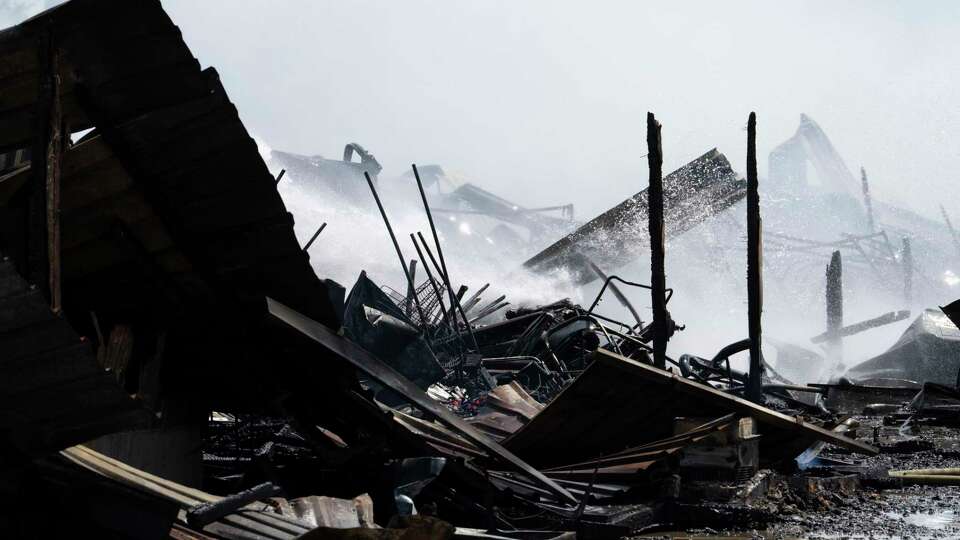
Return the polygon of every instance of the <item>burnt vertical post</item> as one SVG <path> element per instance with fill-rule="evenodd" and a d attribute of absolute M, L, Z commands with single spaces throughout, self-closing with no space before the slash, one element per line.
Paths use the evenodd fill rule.
<path fill-rule="evenodd" d="M 912 293 L 913 259 L 910 239 L 905 237 L 902 241 L 901 261 L 903 270 L 904 282 L 904 297 L 905 307 L 908 308 L 912 305 Z"/>
<path fill-rule="evenodd" d="M 60 175 L 64 144 L 63 122 L 60 97 L 59 58 L 52 32 L 49 28 L 42 33 L 38 46 L 39 88 L 35 111 L 36 130 L 31 150 L 31 173 L 27 217 L 27 252 L 25 272 L 29 281 L 41 287 L 49 301 L 50 309 L 56 313 L 61 312 L 60 269 Z"/>
<path fill-rule="evenodd" d="M 756 113 L 751 111 L 748 119 L 747 136 L 747 258 L 748 328 L 750 342 L 749 355 L 749 373 L 746 390 L 747 397 L 756 402 L 763 401 L 762 383 L 761 315 L 762 311 L 762 225 L 760 212 L 756 150 Z"/>
<path fill-rule="evenodd" d="M 868 232 L 872 234 L 876 230 L 873 212 L 872 202 L 867 175 L 864 167 L 861 167 L 862 190 L 868 226 Z"/>
<path fill-rule="evenodd" d="M 842 259 L 839 251 L 834 251 L 826 271 L 826 314 L 828 339 L 827 344 L 828 356 L 835 367 L 842 362 L 842 343 L 841 330 L 843 326 L 843 300 L 842 277 Z"/>
<path fill-rule="evenodd" d="M 666 366 L 666 350 L 668 335 L 668 315 L 666 307 L 665 260 L 662 175 L 662 157 L 661 126 L 656 120 L 653 113 L 648 112 L 647 123 L 648 164 L 649 168 L 648 205 L 648 223 L 651 251 L 651 293 L 653 316 L 653 338 L 654 366 L 663 370 Z"/>
<path fill-rule="evenodd" d="M 960 237 L 958 237 L 957 233 L 953 226 L 945 209 L 941 203 L 940 210 L 945 223 L 951 235 L 955 248 L 957 251 L 958 255 L 960 255 Z"/>

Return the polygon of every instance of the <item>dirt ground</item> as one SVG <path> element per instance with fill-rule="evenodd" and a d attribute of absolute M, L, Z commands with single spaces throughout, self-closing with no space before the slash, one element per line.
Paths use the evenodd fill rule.
<path fill-rule="evenodd" d="M 737 526 L 726 529 L 693 529 L 685 531 L 653 532 L 633 537 L 648 539 L 752 539 L 756 538 L 771 539 L 937 539 L 960 538 L 960 486 L 904 485 L 890 479 L 887 470 L 960 467 L 960 428 L 935 426 L 911 420 L 905 424 L 901 418 L 863 417 L 859 431 L 866 438 L 875 437 L 875 443 L 882 449 L 879 456 L 864 458 L 829 449 L 821 457 L 844 461 L 860 474 L 861 487 L 848 493 L 826 490 L 806 495 L 790 488 L 787 477 L 776 483 L 762 500 L 748 505 L 760 515 L 769 518 L 752 526 Z"/>

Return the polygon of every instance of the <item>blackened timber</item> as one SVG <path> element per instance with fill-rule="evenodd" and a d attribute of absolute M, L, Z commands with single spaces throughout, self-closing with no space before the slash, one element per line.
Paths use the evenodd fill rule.
<path fill-rule="evenodd" d="M 39 81 L 39 94 L 36 101 L 36 128 L 34 142 L 31 152 L 31 185 L 27 216 L 28 246 L 26 272 L 29 281 L 43 288 L 52 310 L 57 313 L 61 310 L 60 285 L 60 232 L 59 227 L 60 171 L 62 156 L 62 119 L 60 97 L 59 57 L 51 28 L 47 28 L 40 34 L 38 47 Z"/>
<path fill-rule="evenodd" d="M 828 341 L 828 353 L 835 365 L 842 361 L 842 341 L 841 330 L 843 326 L 843 301 L 842 278 L 842 259 L 839 251 L 834 251 L 826 271 L 826 313 Z"/>
<path fill-rule="evenodd" d="M 762 298 L 762 226 L 760 212 L 756 150 L 756 114 L 751 112 L 748 119 L 747 136 L 748 140 L 747 149 L 747 277 L 748 309 L 748 330 L 750 342 L 750 366 L 747 387 L 747 398 L 757 402 L 762 401 L 762 367 L 761 330 Z"/>
<path fill-rule="evenodd" d="M 486 283 L 469 298 L 465 304 L 465 312 L 468 312 L 479 303 L 481 299 L 480 295 L 484 292 L 489 288 L 489 283 Z"/>
<path fill-rule="evenodd" d="M 905 307 L 909 307 L 912 303 L 912 289 L 913 267 L 913 259 L 911 246 L 909 238 L 902 238 L 902 244 L 901 261 L 904 279 L 904 297 Z"/>
<path fill-rule="evenodd" d="M 865 169 L 861 166 L 861 180 L 864 204 L 866 213 L 868 228 L 868 233 L 873 234 L 875 230 L 875 224 L 873 212 L 872 202 L 867 175 Z"/>
<path fill-rule="evenodd" d="M 330 330 L 321 324 L 267 297 L 267 310 L 272 317 L 320 345 L 327 351 L 365 373 L 374 379 L 399 393 L 412 404 L 435 417 L 444 425 L 455 430 L 466 439 L 491 455 L 529 476 L 537 484 L 562 500 L 574 505 L 578 501 L 567 491 L 516 456 L 477 431 L 441 404 L 432 399 L 410 381 L 357 345 Z"/>
<path fill-rule="evenodd" d="M 895 312 L 887 312 L 877 317 L 842 327 L 835 333 L 842 337 L 851 336 L 866 330 L 907 319 L 910 315 L 910 310 L 902 310 Z M 829 332 L 825 332 L 811 338 L 811 342 L 816 343 L 820 343 L 828 341 L 835 336 Z"/>
<path fill-rule="evenodd" d="M 648 226 L 651 250 L 651 293 L 653 316 L 653 336 L 654 366 L 663 369 L 666 365 L 666 350 L 668 335 L 668 315 L 666 309 L 666 302 L 664 230 L 661 128 L 652 113 L 647 114 L 647 137 L 649 174 L 648 203 Z"/>

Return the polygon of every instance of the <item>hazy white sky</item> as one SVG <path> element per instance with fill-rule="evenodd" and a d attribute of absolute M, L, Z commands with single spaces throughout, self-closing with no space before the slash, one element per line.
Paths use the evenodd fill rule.
<path fill-rule="evenodd" d="M 940 201 L 960 214 L 960 199 L 951 192 L 960 171 L 960 74 L 960 1 L 740 2 L 632 2 L 490 1 L 164 0 L 164 5 L 202 65 L 215 65 L 248 128 L 275 148 L 338 157 L 345 142 L 358 141 L 376 154 L 390 176 L 412 163 L 439 163 L 523 204 L 577 203 L 579 218 L 588 218 L 646 185 L 645 112 L 654 111 L 663 124 L 665 167 L 669 171 L 716 145 L 739 170 L 744 171 L 745 121 L 751 109 L 759 114 L 760 170 L 765 172 L 767 151 L 793 133 L 802 111 L 812 115 L 829 134 L 852 170 L 866 165 L 877 197 L 932 213 Z M 43 6 L 40 0 L 0 0 L 0 23 L 9 24 Z"/>

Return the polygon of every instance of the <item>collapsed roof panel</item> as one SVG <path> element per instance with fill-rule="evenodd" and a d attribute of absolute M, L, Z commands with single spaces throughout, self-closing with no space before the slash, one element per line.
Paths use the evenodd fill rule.
<path fill-rule="evenodd" d="M 116 258 L 107 244 L 89 244 L 115 219 L 124 223 L 162 271 L 174 261 L 167 256 L 170 247 L 160 247 L 154 230 L 164 230 L 195 271 L 221 298 L 231 302 L 267 294 L 293 304 L 321 321 L 335 323 L 337 315 L 327 298 L 325 286 L 316 276 L 292 231 L 293 220 L 276 190 L 274 181 L 213 69 L 202 70 L 158 1 L 139 2 L 73 0 L 0 34 L 0 50 L 8 77 L 0 80 L 4 95 L 21 80 L 39 80 L 38 46 L 47 31 L 60 54 L 65 120 L 74 131 L 94 124 L 112 156 L 94 176 L 72 179 L 72 173 L 85 167 L 65 159 L 62 202 L 66 217 L 102 225 L 93 229 L 65 224 L 64 264 L 69 267 L 80 246 L 91 247 L 81 272 L 66 275 L 89 281 L 115 264 L 95 254 Z M 5 129 L 0 147 L 29 147 L 37 123 L 30 117 L 21 130 Z M 21 121 L 35 106 L 27 98 L 23 104 L 0 110 L 0 120 Z M 112 188 L 118 198 L 105 205 L 88 205 Z M 84 116 L 71 119 L 69 112 L 75 106 Z M 153 231 L 136 225 L 154 222 Z"/>
<path fill-rule="evenodd" d="M 643 190 L 597 217 L 525 262 L 524 267 L 540 272 L 548 272 L 564 269 L 571 273 L 578 284 L 588 283 L 597 277 L 590 267 L 588 260 L 602 268 L 618 268 L 635 259 L 648 244 L 647 219 L 647 190 Z M 670 237 L 682 234 L 708 218 L 728 208 L 746 196 L 746 183 L 738 178 L 724 155 L 713 149 L 663 178 L 666 234 Z"/>
<path fill-rule="evenodd" d="M 803 191 L 810 180 L 807 174 L 807 163 L 812 164 L 822 190 L 840 192 L 859 199 L 860 185 L 827 136 L 816 122 L 806 114 L 801 114 L 800 125 L 793 136 L 770 152 L 769 157 L 770 181 L 784 188 L 791 187 L 795 191 Z"/>
<path fill-rule="evenodd" d="M 918 316 L 889 350 L 854 367 L 846 372 L 846 376 L 859 380 L 884 378 L 891 379 L 905 379 L 920 382 L 933 382 L 954 387 L 960 377 L 960 329 L 940 310 L 928 309 Z"/>

